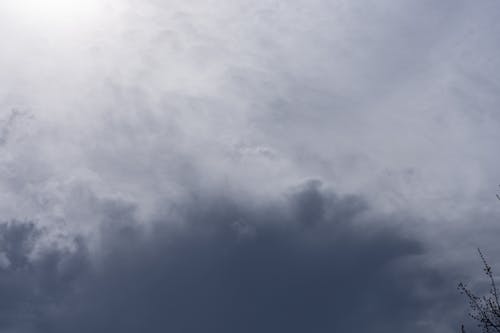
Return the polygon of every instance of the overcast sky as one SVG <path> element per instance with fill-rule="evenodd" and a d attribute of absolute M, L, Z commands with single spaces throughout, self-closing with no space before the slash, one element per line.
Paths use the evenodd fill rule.
<path fill-rule="evenodd" d="M 0 332 L 55 332 L 289 333 L 309 332 L 456 332 L 466 317 L 467 305 L 455 289 L 460 280 L 482 289 L 481 266 L 474 249 L 480 245 L 494 268 L 500 273 L 500 204 L 494 195 L 500 191 L 500 43 L 500 2 L 495 0 L 462 1 L 398 0 L 357 1 L 337 0 L 115 0 L 3 0 L 0 9 Z"/>

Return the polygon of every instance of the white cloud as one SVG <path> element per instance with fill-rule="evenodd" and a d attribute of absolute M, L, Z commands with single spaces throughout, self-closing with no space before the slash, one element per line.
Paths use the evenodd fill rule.
<path fill-rule="evenodd" d="M 488 203 L 497 182 L 496 131 L 499 119 L 496 115 L 499 65 L 495 40 L 498 28 L 494 12 L 498 5 L 488 0 L 477 3 L 455 2 L 366 1 L 362 3 L 313 1 L 207 1 L 123 1 L 102 4 L 91 25 L 63 32 L 26 25 L 8 11 L 3 11 L 0 29 L 5 51 L 0 56 L 0 110 L 6 119 L 14 107 L 29 112 L 32 119 L 10 131 L 17 139 L 3 146 L 0 166 L 3 218 L 73 219 L 70 184 L 82 182 L 99 197 L 122 198 L 137 203 L 144 216 L 151 216 L 167 202 L 173 202 L 194 191 L 232 191 L 253 196 L 275 196 L 305 179 L 320 178 L 336 187 L 342 193 L 366 193 L 380 210 L 412 210 L 429 218 L 444 217 L 452 219 Z"/>

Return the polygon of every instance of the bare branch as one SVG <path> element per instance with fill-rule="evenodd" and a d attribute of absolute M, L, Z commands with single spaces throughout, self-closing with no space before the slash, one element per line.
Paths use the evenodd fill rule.
<path fill-rule="evenodd" d="M 478 249 L 478 252 L 483 264 L 483 270 L 489 279 L 490 287 L 489 294 L 484 296 L 480 297 L 473 293 L 465 284 L 461 283 L 458 286 L 459 291 L 466 296 L 469 302 L 470 310 L 469 316 L 478 322 L 479 322 L 479 327 L 483 328 L 483 332 L 495 332 L 500 333 L 500 308 L 498 291 L 491 266 L 489 265 L 480 249 Z M 465 328 L 462 324 L 460 332 L 465 333 Z"/>

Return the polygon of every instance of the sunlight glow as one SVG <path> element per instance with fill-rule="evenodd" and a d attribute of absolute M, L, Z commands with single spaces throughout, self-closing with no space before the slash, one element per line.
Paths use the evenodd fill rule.
<path fill-rule="evenodd" d="M 99 0 L 7 0 L 10 12 L 20 20 L 36 24 L 40 24 L 57 26 L 62 23 L 76 25 L 93 20 L 99 12 Z"/>

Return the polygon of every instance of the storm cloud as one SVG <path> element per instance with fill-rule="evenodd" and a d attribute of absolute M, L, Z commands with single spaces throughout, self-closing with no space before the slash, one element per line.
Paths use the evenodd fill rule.
<path fill-rule="evenodd" d="M 421 258 L 425 251 L 419 242 L 403 235 L 400 230 L 388 227 L 383 217 L 373 218 L 365 202 L 359 197 L 339 197 L 332 192 L 322 189 L 316 180 L 293 190 L 283 201 L 260 207 L 250 206 L 228 198 L 194 198 L 171 214 L 182 224 L 155 222 L 147 228 L 134 223 L 129 206 L 115 202 L 102 203 L 111 218 L 101 226 L 100 251 L 91 254 L 82 239 L 74 239 L 72 250 L 40 249 L 33 254 L 36 243 L 44 234 L 31 223 L 13 222 L 3 224 L 1 230 L 4 257 L 9 263 L 2 268 L 0 287 L 3 293 L 0 325 L 5 331 L 48 332 L 135 332 L 139 331 L 158 332 L 277 332 L 329 332 L 446 331 L 448 319 L 455 314 L 450 309 L 440 318 L 434 318 L 435 312 L 450 306 L 454 290 L 443 273 L 424 264 Z"/>

